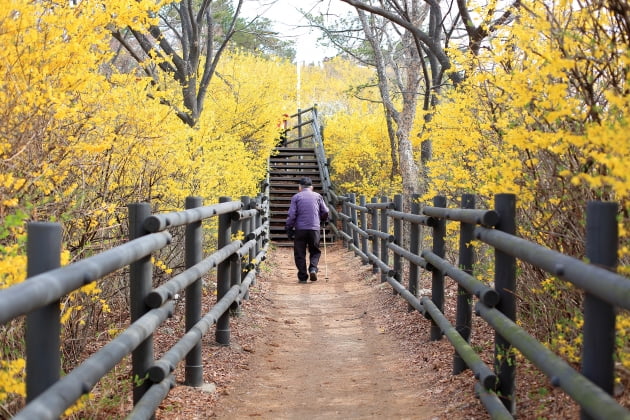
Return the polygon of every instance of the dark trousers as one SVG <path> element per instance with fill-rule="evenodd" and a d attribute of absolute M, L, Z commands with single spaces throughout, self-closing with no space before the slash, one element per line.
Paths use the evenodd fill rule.
<path fill-rule="evenodd" d="M 318 263 L 321 255 L 321 251 L 319 246 L 320 240 L 320 230 L 295 230 L 294 249 L 294 256 L 295 264 L 298 270 L 298 281 L 306 281 L 308 278 L 308 273 L 312 270 L 318 271 Z M 307 248 L 309 255 L 309 260 L 308 271 L 306 256 Z"/>

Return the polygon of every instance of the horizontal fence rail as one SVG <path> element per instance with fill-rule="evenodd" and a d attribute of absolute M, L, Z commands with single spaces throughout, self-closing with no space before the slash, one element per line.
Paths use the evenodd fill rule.
<path fill-rule="evenodd" d="M 358 205 L 355 195 L 339 196 L 330 190 L 332 219 L 336 221 L 331 227 L 344 244 L 366 263 L 372 265 L 374 274 L 380 272 L 382 281 L 391 285 L 394 291 L 408 302 L 410 310 L 417 310 L 431 322 L 430 340 L 437 340 L 445 335 L 454 347 L 453 375 L 470 368 L 477 380 L 473 389 L 492 418 L 512 419 L 516 411 L 515 392 L 515 357 L 513 349 L 517 349 L 541 371 L 549 377 L 553 386 L 559 387 L 581 406 L 583 419 L 630 419 L 630 412 L 618 404 L 612 396 L 614 377 L 615 310 L 630 308 L 630 279 L 615 273 L 618 241 L 616 214 L 618 206 L 614 203 L 592 202 L 587 205 L 587 231 L 586 244 L 588 263 L 528 241 L 516 236 L 516 196 L 502 193 L 495 197 L 495 208 L 488 210 L 475 209 L 475 195 L 463 194 L 459 208 L 447 208 L 445 197 L 436 197 L 432 205 L 420 209 L 415 196 L 409 213 L 402 210 L 402 196 L 373 198 L 369 204 L 362 196 Z M 517 309 L 515 296 L 517 280 L 517 260 L 530 264 L 571 283 L 585 292 L 582 371 L 578 372 L 560 357 L 539 342 L 516 323 Z M 495 330 L 494 359 L 492 367 L 487 366 L 469 343 L 472 329 L 473 296 L 476 300 L 473 311 Z M 472 271 L 475 260 L 474 239 L 495 248 L 494 285 L 488 285 L 476 278 Z M 444 279 L 446 275 L 458 284 L 455 326 L 444 315 Z M 457 262 L 449 262 L 445 256 L 446 225 L 449 221 L 459 223 L 459 245 Z M 418 292 L 419 268 L 431 273 L 431 294 Z M 432 247 L 420 250 L 421 229 L 428 229 L 433 242 Z M 403 285 L 402 258 L 408 262 L 408 285 Z"/>
<path fill-rule="evenodd" d="M 13 419 L 56 419 L 88 392 L 126 356 L 132 355 L 133 394 L 134 408 L 127 419 L 152 419 L 158 406 L 175 384 L 173 372 L 179 363 L 185 361 L 185 385 L 200 387 L 203 383 L 203 369 L 201 355 L 201 339 L 216 324 L 216 341 L 224 346 L 230 343 L 229 315 L 238 313 L 251 285 L 255 282 L 259 264 L 264 260 L 269 246 L 268 196 L 267 192 L 254 197 L 242 197 L 237 202 L 223 196 L 216 205 L 203 206 L 200 197 L 187 197 L 185 211 L 151 215 L 148 202 L 129 205 L 129 241 L 114 248 L 64 267 L 59 267 L 61 244 L 61 225 L 54 223 L 28 223 L 28 277 L 24 282 L 0 291 L 0 320 L 3 324 L 26 314 L 27 404 Z M 131 325 L 60 379 L 60 299 L 87 284 L 97 281 L 108 281 L 107 275 L 129 267 L 129 281 Z M 153 335 L 164 321 L 173 314 L 175 300 L 185 291 L 185 330 L 177 342 L 157 361 L 153 355 Z M 169 246 L 184 247 L 185 269 L 158 287 L 153 288 L 151 254 Z M 203 315 L 201 306 L 202 277 L 214 269 L 217 276 L 217 303 Z M 218 218 L 217 250 L 204 258 L 202 221 Z M 173 244 L 168 228 L 185 227 L 184 244 Z"/>

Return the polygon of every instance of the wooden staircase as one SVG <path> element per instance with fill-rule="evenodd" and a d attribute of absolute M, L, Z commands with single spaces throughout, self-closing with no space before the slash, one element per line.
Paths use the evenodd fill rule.
<path fill-rule="evenodd" d="M 269 177 L 270 217 L 270 238 L 276 246 L 292 246 L 293 242 L 288 240 L 284 228 L 292 196 L 298 192 L 298 180 L 303 177 L 310 177 L 313 183 L 314 191 L 322 194 L 322 187 L 320 171 L 317 161 L 314 148 L 294 147 L 278 147 L 270 159 Z"/>

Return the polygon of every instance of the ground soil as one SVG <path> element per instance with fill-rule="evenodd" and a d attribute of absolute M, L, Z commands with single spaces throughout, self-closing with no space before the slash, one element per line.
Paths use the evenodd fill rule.
<path fill-rule="evenodd" d="M 272 249 L 262 266 L 259 279 L 251 290 L 251 299 L 244 302 L 241 315 L 232 319 L 230 346 L 218 346 L 211 332 L 204 338 L 203 353 L 205 388 L 201 389 L 183 386 L 183 363 L 175 370 L 178 386 L 172 389 L 156 414 L 158 419 L 366 419 L 485 419 L 490 417 L 472 390 L 475 380 L 471 371 L 452 376 L 453 348 L 447 340 L 429 341 L 430 322 L 415 311 L 409 311 L 407 303 L 375 274 L 352 253 L 338 243 L 328 246 L 326 257 L 322 256 L 318 281 L 298 285 L 291 248 Z M 517 364 L 517 414 L 519 419 L 578 419 L 579 410 L 562 391 L 553 388 L 545 377 L 520 357 Z M 491 367 L 494 334 L 475 316 L 471 344 Z M 453 319 L 456 285 L 447 281 L 445 315 Z M 216 298 L 210 293 L 205 304 L 212 305 Z M 177 322 L 177 313 L 171 322 Z"/>
<path fill-rule="evenodd" d="M 402 418 L 433 419 L 434 411 L 425 395 L 425 387 L 418 373 L 408 367 L 407 361 L 393 337 L 386 333 L 379 319 L 380 308 L 374 298 L 374 286 L 369 283 L 368 268 L 356 268 L 356 262 L 337 247 L 333 247 L 322 260 L 318 281 L 299 285 L 290 249 L 278 249 L 272 257 L 277 270 L 267 295 L 269 306 L 268 323 L 248 365 L 250 371 L 229 387 L 216 412 L 216 418 L 322 419 Z"/>

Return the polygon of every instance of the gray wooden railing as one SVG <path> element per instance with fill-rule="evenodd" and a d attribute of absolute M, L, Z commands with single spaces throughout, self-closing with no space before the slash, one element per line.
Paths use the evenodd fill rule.
<path fill-rule="evenodd" d="M 495 196 L 495 209 L 475 210 L 475 195 L 463 195 L 458 208 L 448 208 L 445 197 L 436 197 L 432 207 L 413 204 L 410 213 L 402 212 L 403 196 L 374 198 L 337 195 L 331 182 L 317 111 L 316 106 L 291 116 L 297 119 L 293 143 L 313 142 L 331 215 L 333 232 L 403 298 L 430 321 L 430 339 L 434 341 L 446 336 L 454 347 L 453 374 L 471 369 L 477 381 L 473 387 L 492 418 L 509 419 L 516 413 L 515 388 L 516 360 L 512 349 L 517 349 L 582 407 L 583 419 L 630 419 L 630 412 L 611 398 L 614 383 L 615 315 L 617 309 L 630 309 L 630 279 L 613 272 L 617 263 L 617 203 L 588 203 L 586 249 L 590 264 L 517 237 L 516 233 L 516 197 L 505 193 Z M 128 354 L 132 354 L 132 369 L 136 384 L 133 391 L 134 408 L 127 418 L 150 418 L 175 383 L 171 372 L 185 359 L 185 383 L 193 387 L 202 385 L 201 339 L 215 323 L 215 340 L 221 344 L 230 344 L 230 315 L 245 297 L 267 252 L 269 232 L 267 193 L 253 198 L 243 197 L 238 202 L 223 197 L 218 204 L 203 206 L 199 198 L 188 197 L 184 211 L 151 215 L 148 203 L 129 205 L 130 240 L 124 244 L 64 267 L 59 267 L 61 226 L 50 223 L 28 224 L 28 280 L 0 292 L 0 323 L 26 314 L 27 404 L 15 419 L 55 419 L 81 397 Z M 517 260 L 524 261 L 584 290 L 584 341 L 581 373 L 575 369 L 516 324 Z M 88 283 L 107 280 L 109 274 L 129 266 L 131 326 L 65 376 L 60 379 L 60 327 L 59 299 Z M 153 289 L 151 254 L 172 244 L 168 229 L 185 225 L 185 270 Z M 158 360 L 154 360 L 152 334 L 173 311 L 173 300 L 182 291 L 186 290 L 186 324 L 180 340 Z M 473 311 L 495 330 L 493 367 L 489 367 L 470 345 Z M 472 274 L 476 256 L 471 242 L 476 239 L 495 249 L 494 284 L 485 284 Z M 217 302 L 206 314 L 201 314 L 201 277 L 214 269 L 217 276 Z M 446 275 L 458 283 L 455 326 L 444 316 L 444 283 Z M 218 217 L 217 250 L 203 258 L 202 220 Z M 459 248 L 447 253 L 446 223 L 459 223 Z M 420 268 L 431 273 L 431 294 L 421 295 L 419 288 Z M 431 232 L 432 246 L 421 250 L 422 228 Z M 403 260 L 408 261 L 407 285 L 403 285 Z M 244 231 L 245 240 L 232 240 L 232 233 Z M 457 255 L 457 261 L 449 261 L 447 255 Z"/>
<path fill-rule="evenodd" d="M 202 386 L 203 372 L 201 339 L 216 323 L 216 341 L 224 346 L 230 344 L 230 313 L 236 312 L 255 279 L 260 262 L 264 260 L 268 247 L 268 218 L 267 193 L 252 198 L 243 196 L 238 202 L 223 196 L 218 204 L 203 206 L 200 197 L 186 198 L 186 210 L 163 214 L 151 214 L 148 202 L 129 205 L 129 241 L 121 245 L 67 266 L 60 267 L 61 225 L 54 223 L 28 223 L 28 278 L 24 282 L 0 291 L 0 323 L 4 324 L 17 317 L 26 315 L 26 375 L 27 404 L 13 419 L 56 419 L 94 386 L 127 355 L 132 354 L 133 393 L 134 409 L 128 416 L 130 420 L 152 418 L 157 407 L 175 384 L 172 372 L 185 358 L 185 384 L 191 386 Z M 60 379 L 60 299 L 87 284 L 97 281 L 107 281 L 109 274 L 129 267 L 130 308 L 131 322 L 128 328 Z M 158 360 L 154 360 L 153 335 L 163 321 L 174 312 L 174 299 L 185 290 L 185 328 L 177 342 Z M 185 248 L 185 270 L 153 289 L 151 255 L 168 246 Z M 206 314 L 201 313 L 202 277 L 212 270 L 217 270 L 217 302 Z M 216 251 L 204 257 L 202 221 L 218 216 L 218 234 Z M 168 230 L 179 226 L 185 227 L 184 243 L 171 243 L 172 237 Z M 233 240 L 232 235 L 240 231 L 246 236 L 243 240 Z"/>
<path fill-rule="evenodd" d="M 587 205 L 586 256 L 590 264 L 520 238 L 516 234 L 516 197 L 507 193 L 495 196 L 495 209 L 475 210 L 475 195 L 463 195 L 459 208 L 448 208 L 445 197 L 436 197 L 432 206 L 422 208 L 416 203 L 409 214 L 402 211 L 402 197 L 372 199 L 369 204 L 364 196 L 357 202 L 355 195 L 338 196 L 331 193 L 341 212 L 330 206 L 340 226 L 331 226 L 348 247 L 367 264 L 404 299 L 431 322 L 430 340 L 438 340 L 444 335 L 449 339 L 455 350 L 452 373 L 457 374 L 470 367 L 477 380 L 473 387 L 492 418 L 511 419 L 516 412 L 515 389 L 516 358 L 512 349 L 517 349 L 550 379 L 552 385 L 560 388 L 581 406 L 583 419 L 630 419 L 630 412 L 612 397 L 614 381 L 615 317 L 617 309 L 630 309 L 630 279 L 614 272 L 617 262 L 617 203 L 591 202 Z M 580 372 L 517 325 L 517 260 L 529 263 L 585 291 L 584 307 L 583 348 Z M 472 328 L 473 296 L 476 301 L 473 312 L 482 318 L 495 332 L 493 367 L 489 367 L 469 344 Z M 471 275 L 474 261 L 473 240 L 481 241 L 495 249 L 493 284 L 486 284 Z M 444 316 L 444 281 L 446 275 L 458 283 L 456 326 Z M 446 223 L 459 222 L 459 249 L 449 253 L 458 256 L 456 261 L 449 261 L 446 256 Z M 418 293 L 419 267 L 431 273 L 431 293 L 423 296 Z M 420 250 L 420 229 L 429 229 L 433 240 L 431 248 Z M 403 285 L 402 258 L 409 262 L 408 283 Z M 408 241 L 403 241 L 403 231 L 409 231 Z M 409 229 L 403 229 L 403 223 L 409 223 Z M 401 245 L 409 242 L 408 249 Z"/>

